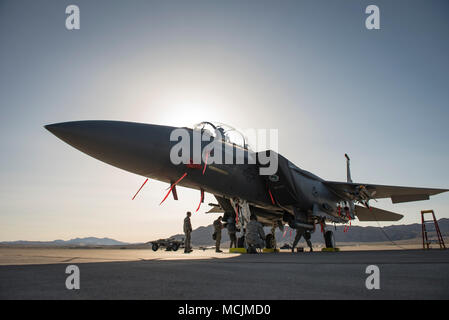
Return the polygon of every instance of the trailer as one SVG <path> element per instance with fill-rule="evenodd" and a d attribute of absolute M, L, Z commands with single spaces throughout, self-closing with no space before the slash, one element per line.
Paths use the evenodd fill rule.
<path fill-rule="evenodd" d="M 180 247 L 184 247 L 184 239 L 183 237 L 180 241 L 176 239 L 172 237 L 170 238 L 157 240 L 148 242 L 152 247 L 152 251 L 156 251 L 160 248 L 166 247 L 165 248 L 166 251 L 177 251 Z"/>

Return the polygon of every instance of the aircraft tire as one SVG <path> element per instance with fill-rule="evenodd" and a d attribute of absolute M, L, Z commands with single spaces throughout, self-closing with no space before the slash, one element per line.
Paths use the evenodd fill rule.
<path fill-rule="evenodd" d="M 243 235 L 241 238 L 240 236 L 237 240 L 237 247 L 239 248 L 243 248 L 245 247 L 244 243 L 245 245 L 245 238 Z"/>
<path fill-rule="evenodd" d="M 154 243 L 152 245 L 152 249 L 153 251 L 157 251 L 159 247 L 158 244 Z"/>
<path fill-rule="evenodd" d="M 335 240 L 333 232 L 330 230 L 329 230 L 324 233 L 324 235 L 326 248 L 335 248 Z"/>
<path fill-rule="evenodd" d="M 247 253 L 250 254 L 257 254 L 257 250 L 256 247 L 252 246 L 248 246 Z"/>
<path fill-rule="evenodd" d="M 272 234 L 271 233 L 266 236 L 265 247 L 269 249 L 273 249 L 274 247 L 273 242 L 274 244 L 274 238 Z"/>

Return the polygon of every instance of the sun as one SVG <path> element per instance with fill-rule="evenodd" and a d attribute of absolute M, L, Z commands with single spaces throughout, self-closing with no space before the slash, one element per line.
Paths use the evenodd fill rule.
<path fill-rule="evenodd" d="M 150 123 L 154 123 L 167 125 L 184 127 L 183 126 L 191 127 L 196 124 L 203 121 L 221 121 L 226 115 L 226 111 L 228 108 L 223 100 L 210 94 L 193 91 L 188 92 L 184 92 L 181 90 L 159 99 L 160 109 L 155 118 L 155 114 L 153 111 L 149 112 L 144 116 L 148 119 Z"/>

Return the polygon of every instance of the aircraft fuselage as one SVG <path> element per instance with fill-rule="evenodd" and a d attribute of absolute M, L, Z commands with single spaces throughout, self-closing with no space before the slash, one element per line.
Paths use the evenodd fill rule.
<path fill-rule="evenodd" d="M 208 163 L 189 163 L 173 164 L 170 157 L 170 151 L 178 141 L 171 141 L 170 136 L 177 127 L 116 121 L 76 121 L 49 125 L 45 127 L 61 139 L 79 150 L 99 160 L 127 171 L 153 179 L 169 183 L 173 183 L 186 173 L 188 173 L 177 185 L 205 191 L 227 199 L 236 197 L 245 200 L 253 206 L 274 214 L 276 220 L 283 211 L 293 215 L 299 212 L 308 215 L 317 211 L 316 204 L 319 204 L 318 210 L 332 216 L 339 198 L 322 183 L 322 179 L 295 166 L 281 156 L 284 167 L 284 174 L 290 175 L 287 180 L 291 181 L 289 185 L 277 185 L 272 183 L 268 177 L 259 174 L 259 165 L 255 163 L 248 163 L 249 151 L 243 150 L 244 164 Z M 293 198 L 285 200 L 277 197 L 277 189 L 288 187 Z M 201 146 L 202 150 L 210 141 L 203 141 Z M 185 128 L 192 135 L 192 129 Z M 242 148 L 234 145 L 233 148 Z M 228 143 L 223 141 L 223 145 Z"/>

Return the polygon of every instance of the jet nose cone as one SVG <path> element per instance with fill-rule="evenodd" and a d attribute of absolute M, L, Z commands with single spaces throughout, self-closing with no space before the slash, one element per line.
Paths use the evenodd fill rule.
<path fill-rule="evenodd" d="M 56 135 L 57 135 L 58 131 L 59 132 L 65 128 L 67 123 L 56 123 L 52 124 L 46 125 L 43 127 L 52 133 Z"/>
<path fill-rule="evenodd" d="M 133 139 L 133 135 L 135 135 L 136 127 L 139 128 L 137 124 L 117 121 L 101 121 L 94 120 L 90 121 L 79 121 L 65 122 L 46 125 L 45 128 L 63 141 L 86 153 L 102 153 L 114 147 L 124 147 L 124 141 L 126 141 L 126 145 L 132 144 Z"/>
<path fill-rule="evenodd" d="M 80 139 L 83 140 L 96 137 L 100 139 L 101 131 L 94 132 L 97 130 L 93 130 L 96 126 L 101 123 L 94 121 L 75 121 L 71 122 L 56 123 L 43 126 L 49 131 L 62 140 L 71 145 L 75 147 L 80 142 L 87 142 L 85 141 L 80 141 Z"/>
<path fill-rule="evenodd" d="M 50 124 L 45 126 L 46 129 L 65 142 L 75 148 L 97 159 L 115 166 L 135 173 L 142 174 L 150 172 L 149 165 L 155 169 L 169 161 L 169 153 L 168 144 L 170 140 L 171 127 L 117 121 L 91 120 L 89 121 L 78 121 Z"/>
<path fill-rule="evenodd" d="M 45 125 L 44 128 L 50 131 L 51 132 L 52 132 L 52 128 L 56 125 L 54 124 L 48 124 L 50 125 Z"/>

